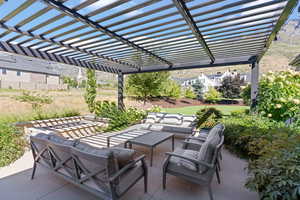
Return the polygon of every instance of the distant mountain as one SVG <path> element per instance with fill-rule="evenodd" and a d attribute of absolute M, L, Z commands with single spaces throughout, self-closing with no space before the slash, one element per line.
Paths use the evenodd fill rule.
<path fill-rule="evenodd" d="M 277 41 L 274 41 L 269 49 L 261 61 L 260 66 L 260 73 L 265 73 L 269 71 L 277 71 L 286 70 L 290 68 L 288 64 L 300 53 L 300 17 L 299 19 L 289 20 L 282 28 L 277 37 Z M 172 76 L 176 78 L 189 78 L 201 73 L 210 74 L 214 74 L 218 72 L 224 72 L 229 69 L 233 70 L 235 69 L 241 72 L 248 72 L 250 69 L 250 67 L 246 65 L 239 65 L 241 66 L 223 67 L 213 68 L 197 69 L 177 71 L 172 71 Z"/>

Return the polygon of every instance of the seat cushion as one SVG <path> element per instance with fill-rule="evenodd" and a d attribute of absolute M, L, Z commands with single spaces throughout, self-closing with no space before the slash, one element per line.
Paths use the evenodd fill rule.
<path fill-rule="evenodd" d="M 178 160 L 178 165 L 181 166 L 182 166 L 188 169 L 193 171 L 197 171 L 197 165 L 194 163 L 188 160 L 182 158 Z M 181 155 L 185 157 L 197 160 L 198 156 L 198 152 L 197 151 L 189 150 L 184 150 Z"/>

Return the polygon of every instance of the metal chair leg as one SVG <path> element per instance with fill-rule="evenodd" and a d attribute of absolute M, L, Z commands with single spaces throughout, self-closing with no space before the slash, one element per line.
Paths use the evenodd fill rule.
<path fill-rule="evenodd" d="M 144 192 L 147 193 L 148 182 L 148 178 L 147 174 L 145 174 L 144 179 Z"/>
<path fill-rule="evenodd" d="M 167 189 L 166 188 L 166 174 L 167 173 L 163 172 L 163 184 L 162 182 L 163 186 L 163 190 Z"/>
<path fill-rule="evenodd" d="M 218 169 L 216 169 L 216 173 L 218 184 L 221 184 L 220 177 L 220 175 Z"/>
<path fill-rule="evenodd" d="M 211 200 L 213 200 L 213 196 L 211 186 L 209 184 L 208 189 L 208 191 L 210 199 Z"/>
<path fill-rule="evenodd" d="M 31 179 L 32 181 L 34 178 L 34 177 L 36 170 L 36 162 L 34 162 L 32 174 Z"/>

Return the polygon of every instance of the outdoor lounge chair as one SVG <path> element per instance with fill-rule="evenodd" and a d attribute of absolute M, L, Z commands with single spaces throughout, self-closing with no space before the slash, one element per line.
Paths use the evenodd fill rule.
<path fill-rule="evenodd" d="M 34 159 L 34 163 L 32 175 L 32 180 L 34 177 L 37 165 L 38 164 L 44 166 L 69 182 L 74 184 L 84 189 L 105 200 L 114 200 L 118 199 L 122 196 L 141 179 L 144 178 L 144 188 L 147 193 L 147 168 L 143 155 L 135 159 L 134 158 L 135 151 L 133 150 L 121 148 L 99 148 L 74 140 L 68 140 L 55 135 L 39 134 L 30 137 L 30 142 Z"/>
<path fill-rule="evenodd" d="M 157 113 L 151 112 L 150 114 L 149 112 L 144 122 L 145 123 L 139 124 L 139 128 L 144 129 L 155 131 L 170 132 L 176 135 L 187 135 L 192 134 L 192 133 L 195 128 L 196 122 L 196 117 L 193 115 L 169 114 L 171 113 Z"/>
<path fill-rule="evenodd" d="M 199 150 L 202 144 L 207 140 L 211 140 L 217 134 L 221 137 L 224 133 L 225 127 L 223 124 L 219 123 L 209 130 L 207 131 L 206 129 L 203 133 L 202 131 L 198 132 L 198 134 L 194 134 L 187 136 L 183 143 L 183 147 L 184 149 Z"/>
<path fill-rule="evenodd" d="M 163 189 L 167 188 L 166 187 L 166 174 L 170 174 L 187 180 L 192 182 L 198 184 L 208 187 L 209 196 L 211 200 L 213 200 L 213 196 L 211 186 L 211 182 L 215 173 L 217 170 L 217 159 L 222 146 L 224 141 L 224 136 L 220 137 L 215 137 L 211 140 L 208 140 L 203 143 L 199 151 L 190 150 L 186 149 L 178 148 L 174 152 L 170 153 L 166 153 L 167 157 L 163 165 Z"/>

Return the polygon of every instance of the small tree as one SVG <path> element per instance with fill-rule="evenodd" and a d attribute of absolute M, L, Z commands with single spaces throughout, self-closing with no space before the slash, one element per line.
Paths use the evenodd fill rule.
<path fill-rule="evenodd" d="M 244 88 L 243 89 L 241 95 L 242 98 L 245 105 L 250 105 L 251 101 L 251 86 L 250 84 L 248 85 Z"/>
<path fill-rule="evenodd" d="M 203 82 L 202 84 L 199 80 L 195 80 L 197 81 L 192 85 L 192 87 L 195 93 L 198 100 L 203 100 L 203 99 L 204 90 L 203 92 L 204 88 Z"/>
<path fill-rule="evenodd" d="M 34 92 L 30 93 L 30 92 L 23 91 L 22 95 L 15 97 L 15 99 L 21 102 L 25 102 L 31 104 L 32 108 L 35 113 L 39 115 L 40 114 L 42 110 L 42 106 L 46 104 L 51 104 L 53 101 L 51 97 L 44 95 L 39 94 Z"/>
<path fill-rule="evenodd" d="M 223 97 L 228 98 L 236 98 L 240 97 L 241 91 L 241 87 L 244 83 L 244 79 L 241 79 L 240 75 L 238 74 L 237 76 L 231 77 L 233 76 L 228 76 L 224 78 L 222 82 L 220 87 L 218 89 L 219 92 L 221 92 Z"/>
<path fill-rule="evenodd" d="M 126 86 L 128 94 L 132 94 L 143 100 L 145 105 L 148 98 L 155 96 L 159 96 L 166 83 L 170 76 L 169 72 L 155 72 L 151 73 L 147 73 L 135 74 L 129 75 L 126 81 Z"/>
<path fill-rule="evenodd" d="M 88 105 L 88 108 L 91 113 L 93 113 L 95 109 L 95 101 L 97 93 L 97 84 L 95 70 L 89 69 L 87 71 L 86 91 L 84 96 L 85 100 L 85 101 Z"/>
<path fill-rule="evenodd" d="M 185 98 L 194 99 L 197 97 L 195 93 L 192 88 L 189 87 L 183 90 L 183 94 Z"/>
<path fill-rule="evenodd" d="M 68 88 L 77 88 L 78 87 L 78 83 L 77 80 L 73 79 L 72 78 L 67 76 L 64 76 L 62 77 L 63 83 L 68 85 Z"/>
<path fill-rule="evenodd" d="M 208 91 L 204 94 L 204 97 L 205 101 L 209 102 L 210 103 L 215 103 L 221 98 L 221 94 L 213 87 L 210 87 Z"/>
<path fill-rule="evenodd" d="M 178 98 L 180 98 L 181 94 L 181 86 L 173 80 L 169 79 L 166 83 L 164 87 L 162 95 L 165 96 L 177 99 Z"/>

